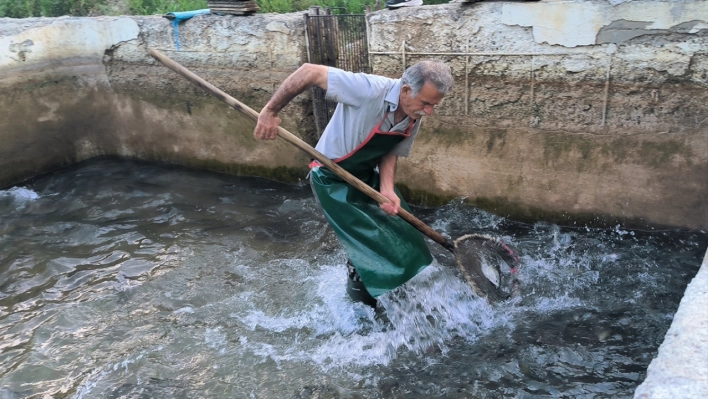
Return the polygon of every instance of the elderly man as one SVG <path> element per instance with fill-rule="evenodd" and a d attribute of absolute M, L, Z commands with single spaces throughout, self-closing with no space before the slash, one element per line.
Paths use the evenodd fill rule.
<path fill-rule="evenodd" d="M 408 68 L 400 80 L 374 75 L 348 72 L 332 67 L 310 64 L 304 64 L 284 81 L 261 112 L 254 133 L 255 138 L 266 140 L 275 139 L 280 121 L 278 114 L 293 98 L 313 86 L 317 86 L 325 90 L 327 99 L 337 102 L 337 107 L 315 149 L 378 191 L 391 202 L 379 205 L 314 160 L 310 165 L 310 179 L 313 191 L 329 222 L 348 254 L 348 280 L 347 291 L 351 298 L 375 307 L 377 297 L 405 283 L 433 261 L 422 235 L 405 221 L 395 216 L 400 206 L 409 209 L 394 186 L 397 158 L 408 156 L 421 124 L 421 117 L 432 114 L 434 108 L 451 88 L 453 80 L 448 65 L 438 61 L 421 61 Z"/>

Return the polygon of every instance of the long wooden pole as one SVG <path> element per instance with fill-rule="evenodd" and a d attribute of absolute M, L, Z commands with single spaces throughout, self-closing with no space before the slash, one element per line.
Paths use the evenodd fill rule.
<path fill-rule="evenodd" d="M 391 203 L 386 197 L 351 174 L 308 144 L 282 127 L 278 126 L 278 133 L 280 137 L 304 151 L 341 178 L 376 201 L 380 204 Z M 259 113 L 224 92 L 156 49 L 148 49 L 149 54 L 166 66 L 224 102 L 257 122 Z M 422 233 L 452 252 L 454 252 L 454 244 L 436 231 L 404 209 L 399 207 L 398 215 Z"/>

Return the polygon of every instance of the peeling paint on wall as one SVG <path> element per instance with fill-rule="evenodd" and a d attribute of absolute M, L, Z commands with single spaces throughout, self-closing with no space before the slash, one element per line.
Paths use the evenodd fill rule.
<path fill-rule="evenodd" d="M 505 3 L 502 7 L 502 23 L 509 25 L 516 25 L 533 28 L 533 35 L 536 42 L 569 47 L 584 46 L 605 43 L 619 43 L 641 35 L 665 33 L 672 30 L 681 33 L 694 33 L 708 28 L 708 2 L 699 0 L 679 2 L 649 1 L 634 1 L 617 4 L 594 2 L 560 1 L 525 3 Z"/>
<path fill-rule="evenodd" d="M 0 68 L 9 68 L 34 64 L 41 64 L 76 58 L 90 59 L 96 62 L 100 62 L 106 50 L 122 42 L 137 39 L 140 30 L 136 21 L 129 18 L 94 19 L 56 18 L 52 23 L 25 30 L 12 35 L 0 37 Z"/>

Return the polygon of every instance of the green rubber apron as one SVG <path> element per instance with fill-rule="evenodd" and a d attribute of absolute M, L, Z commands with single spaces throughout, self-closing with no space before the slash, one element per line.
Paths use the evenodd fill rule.
<path fill-rule="evenodd" d="M 390 216 L 381 210 L 378 203 L 314 160 L 310 165 L 310 178 L 312 186 L 326 217 L 346 251 L 369 294 L 374 298 L 396 288 L 409 280 L 432 262 L 432 257 L 421 233 L 400 217 Z M 385 118 L 372 130 L 362 144 L 348 155 L 334 160 L 340 166 L 376 190 L 380 190 L 380 178 L 376 169 L 382 156 L 388 154 L 399 142 L 408 137 L 415 121 L 411 121 L 405 133 L 399 132 L 384 132 L 379 129 Z M 401 198 L 401 206 L 410 212 L 408 205 Z M 396 189 L 396 194 L 400 197 L 400 193 Z"/>

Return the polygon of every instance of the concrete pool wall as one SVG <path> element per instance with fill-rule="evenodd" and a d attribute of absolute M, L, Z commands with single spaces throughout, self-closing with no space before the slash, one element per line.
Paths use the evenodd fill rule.
<path fill-rule="evenodd" d="M 658 350 L 658 354 L 649 365 L 647 371 L 647 376 L 644 381 L 635 391 L 634 399 L 704 398 L 708 397 L 708 250 L 703 259 L 702 265 L 697 274 L 689 284 L 685 292 L 671 325 Z"/>
<path fill-rule="evenodd" d="M 400 162 L 398 182 L 413 202 L 433 205 L 458 197 L 487 210 L 515 219 L 548 220 L 569 224 L 593 223 L 664 226 L 699 230 L 708 226 L 708 1 L 548 1 L 533 2 L 495 2 L 461 3 L 376 12 L 367 15 L 373 72 L 397 78 L 406 66 L 422 58 L 442 58 L 451 64 L 457 85 L 432 117 L 427 118 L 411 157 Z M 257 142 L 252 137 L 253 123 L 147 56 L 147 48 L 156 48 L 258 111 L 285 77 L 307 59 L 303 14 L 260 14 L 247 17 L 201 15 L 179 24 L 180 51 L 176 47 L 173 23 L 160 16 L 0 20 L 0 188 L 12 185 L 30 177 L 97 156 L 122 156 L 241 174 L 258 175 L 292 182 L 305 177 L 307 157 L 285 141 Z M 708 317 L 702 304 L 695 311 L 678 312 L 678 321 L 692 319 L 694 324 L 673 325 L 664 349 L 638 393 L 639 397 L 662 397 L 664 390 L 689 386 L 705 393 L 706 374 L 681 375 L 681 363 L 705 371 L 704 356 L 708 343 L 701 331 Z M 301 96 L 283 111 L 283 126 L 313 145 L 317 139 L 310 98 Z M 681 307 L 706 301 L 706 261 Z M 668 339 L 681 332 L 700 349 L 674 357 L 681 341 Z M 674 388 L 663 377 L 679 382 Z"/>
<path fill-rule="evenodd" d="M 618 223 L 700 229 L 708 227 L 708 3 L 701 1 L 661 2 L 567 1 L 454 3 L 367 14 L 373 72 L 398 78 L 404 67 L 422 58 L 441 58 L 450 63 L 456 78 L 455 88 L 425 124 L 412 156 L 399 162 L 399 184 L 413 203 L 437 205 L 456 197 L 501 215 L 524 220 L 546 219 L 562 223 Z M 37 174 L 99 155 L 117 155 L 293 181 L 304 177 L 307 158 L 286 142 L 265 143 L 252 140 L 253 123 L 148 57 L 147 47 L 160 50 L 258 111 L 288 74 L 307 60 L 303 13 L 283 14 L 259 14 L 247 17 L 203 15 L 178 24 L 179 52 L 172 22 L 160 16 L 134 17 L 0 19 L 0 170 L 0 186 L 7 186 Z M 317 139 L 310 97 L 300 96 L 284 113 L 284 127 L 314 145 Z"/>

